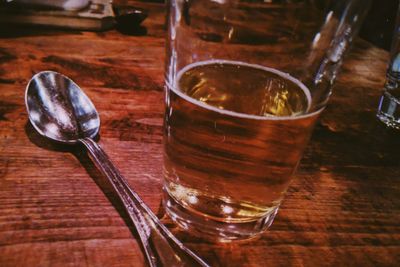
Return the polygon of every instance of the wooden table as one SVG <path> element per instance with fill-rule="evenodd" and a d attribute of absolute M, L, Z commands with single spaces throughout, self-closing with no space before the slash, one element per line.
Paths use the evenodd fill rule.
<path fill-rule="evenodd" d="M 102 122 L 100 143 L 135 189 L 154 212 L 163 217 L 161 203 L 164 36 L 165 8 L 159 4 L 143 4 L 151 11 L 149 17 L 144 23 L 147 29 L 146 36 L 125 36 L 114 30 L 102 33 L 46 30 L 20 28 L 2 29 L 0 43 L 0 266 L 145 266 L 145 260 L 135 231 L 120 203 L 81 147 L 71 148 L 50 144 L 41 138 L 28 123 L 24 100 L 25 87 L 32 74 L 48 69 L 64 73 L 80 84 L 99 110 Z M 330 102 L 315 130 L 293 183 L 272 227 L 257 240 L 228 244 L 212 244 L 190 237 L 179 229 L 167 218 L 162 218 L 167 226 L 187 245 L 213 266 L 398 266 L 400 260 L 400 133 L 386 130 L 374 117 L 383 82 L 388 54 L 359 39 L 346 61 Z"/>

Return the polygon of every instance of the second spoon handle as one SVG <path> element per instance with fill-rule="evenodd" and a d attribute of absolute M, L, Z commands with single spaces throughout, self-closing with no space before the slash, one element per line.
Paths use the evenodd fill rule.
<path fill-rule="evenodd" d="M 151 210 L 129 186 L 127 182 L 110 160 L 104 151 L 96 142 L 89 138 L 86 138 L 78 140 L 86 146 L 93 160 L 98 167 L 108 179 L 117 194 L 121 200 L 124 206 L 135 226 L 141 240 L 148 262 L 151 267 L 160 266 L 201 266 L 205 267 L 209 266 L 199 257 L 181 243 L 159 220 Z"/>

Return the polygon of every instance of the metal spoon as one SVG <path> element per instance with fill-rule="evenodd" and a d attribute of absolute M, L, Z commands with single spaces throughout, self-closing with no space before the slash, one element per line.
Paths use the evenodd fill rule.
<path fill-rule="evenodd" d="M 81 143 L 85 145 L 95 163 L 108 179 L 124 206 L 135 226 L 140 237 L 150 267 L 157 266 L 209 266 L 200 258 L 181 243 L 159 220 L 151 210 L 129 186 L 127 182 L 110 160 L 106 154 L 92 138 L 98 134 L 100 125 L 99 116 L 93 104 L 77 84 L 64 75 L 51 71 L 44 71 L 33 76 L 26 88 L 25 101 L 30 121 L 36 130 L 42 135 L 55 141 L 71 145 Z"/>

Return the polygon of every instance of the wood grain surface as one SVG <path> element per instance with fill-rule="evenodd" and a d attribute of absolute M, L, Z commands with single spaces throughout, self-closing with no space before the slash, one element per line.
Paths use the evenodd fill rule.
<path fill-rule="evenodd" d="M 398 266 L 400 260 L 400 133 L 387 130 L 374 118 L 384 79 L 387 53 L 359 39 L 345 62 L 330 102 L 315 130 L 293 183 L 274 223 L 268 231 L 256 240 L 227 244 L 213 244 L 195 238 L 180 230 L 164 215 L 161 205 L 163 85 L 165 23 L 165 7 L 161 4 L 139 2 L 139 6 L 149 9 L 149 17 L 143 22 L 148 34 L 141 36 L 126 36 L 115 30 L 99 33 L 49 30 L 33 28 L 11 28 L 1 24 L 0 47 L 0 266 L 146 266 L 137 235 L 122 207 L 104 179 L 91 162 L 82 147 L 66 147 L 49 143 L 38 135 L 28 122 L 24 101 L 25 86 L 33 74 L 43 70 L 54 70 L 64 73 L 78 83 L 93 101 L 101 116 L 100 143 L 132 186 L 152 209 L 181 240 L 213 266 Z"/>

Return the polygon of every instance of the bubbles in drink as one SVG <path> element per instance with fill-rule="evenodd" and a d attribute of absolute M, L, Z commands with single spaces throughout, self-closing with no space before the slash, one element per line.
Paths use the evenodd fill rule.
<path fill-rule="evenodd" d="M 301 83 L 290 76 L 272 69 L 264 68 L 260 66 L 230 61 L 210 61 L 203 63 L 189 66 L 187 70 L 184 69 L 179 79 L 178 84 L 179 90 L 191 97 L 204 103 L 218 108 L 246 114 L 264 116 L 294 116 L 303 114 L 307 111 L 310 100 L 309 92 Z"/>

